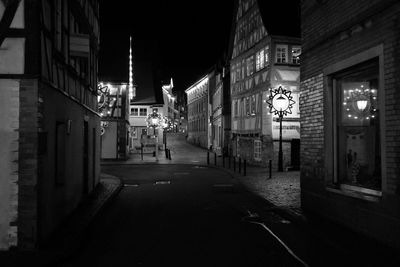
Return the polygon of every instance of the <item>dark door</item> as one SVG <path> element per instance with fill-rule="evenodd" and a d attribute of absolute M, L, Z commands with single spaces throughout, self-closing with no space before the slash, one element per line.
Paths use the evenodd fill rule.
<path fill-rule="evenodd" d="M 293 170 L 299 170 L 300 166 L 300 139 L 292 139 L 291 142 L 291 164 L 293 168 Z"/>
<path fill-rule="evenodd" d="M 83 193 L 84 195 L 88 194 L 89 188 L 88 189 L 89 175 L 89 143 L 88 122 L 85 121 L 84 124 L 84 138 L 83 143 L 84 141 L 83 154 Z"/>

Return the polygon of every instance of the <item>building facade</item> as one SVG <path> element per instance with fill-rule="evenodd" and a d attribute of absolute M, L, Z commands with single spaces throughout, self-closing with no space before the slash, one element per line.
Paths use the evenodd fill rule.
<path fill-rule="evenodd" d="M 177 102 L 177 96 L 174 94 L 173 89 L 174 87 L 172 78 L 171 78 L 170 82 L 171 83 L 162 85 L 163 100 L 164 104 L 162 113 L 166 115 L 163 115 L 167 118 L 168 122 L 168 126 L 164 129 L 163 130 L 170 132 L 178 132 L 179 128 L 179 124 L 180 120 L 178 107 Z"/>
<path fill-rule="evenodd" d="M 386 0 L 334 1 L 303 1 L 301 10 L 303 46 L 301 69 L 301 201 L 303 210 L 321 215 L 396 248 L 400 248 L 400 167 L 399 116 L 400 112 L 399 97 L 400 80 L 398 79 L 400 54 L 400 2 Z"/>
<path fill-rule="evenodd" d="M 187 103 L 188 111 L 187 109 L 188 122 L 187 141 L 191 143 L 199 146 L 205 148 L 209 148 L 211 139 L 209 135 L 210 122 L 209 113 L 209 109 L 211 109 L 209 106 L 209 75 L 207 74 L 185 90 L 187 97 Z"/>
<path fill-rule="evenodd" d="M 129 154 L 129 129 L 130 131 L 129 122 L 129 87 L 127 83 L 100 82 L 100 89 L 101 93 L 99 97 L 99 111 L 101 118 L 101 159 L 127 159 Z"/>
<path fill-rule="evenodd" d="M 0 94 L 2 99 L 0 121 L 3 126 L 1 131 L 0 190 L 0 249 L 5 250 L 15 247 L 22 249 L 34 249 L 47 239 L 63 221 L 93 189 L 99 180 L 100 140 L 100 118 L 97 112 L 97 64 L 99 41 L 99 1 L 82 1 L 18 0 L 0 2 L 2 30 L 0 41 Z"/>
<path fill-rule="evenodd" d="M 211 116 L 210 114 L 211 122 L 211 144 L 214 152 L 221 156 L 224 152 L 226 155 L 229 153 L 230 143 L 230 131 L 231 119 L 230 96 L 230 90 L 229 67 L 222 62 L 217 65 L 215 71 L 215 75 L 211 81 L 209 82 L 214 84 L 210 86 L 210 90 Z"/>
<path fill-rule="evenodd" d="M 299 139 L 300 135 L 299 88 L 300 77 L 299 66 L 299 56 L 301 52 L 301 41 L 297 32 L 287 31 L 284 26 L 270 19 L 271 15 L 267 4 L 261 1 L 249 0 L 239 0 L 236 4 L 234 21 L 233 25 L 234 29 L 231 41 L 232 53 L 230 64 L 231 116 L 231 142 L 232 146 L 231 153 L 235 156 L 243 158 L 252 164 L 263 165 L 268 164 L 269 160 L 273 160 L 273 166 L 277 168 L 279 141 L 279 123 L 278 116 L 269 113 L 269 107 L 266 102 L 269 97 L 270 90 L 281 86 L 286 90 L 290 90 L 295 104 L 291 112 L 283 118 L 282 128 L 283 146 L 283 164 L 286 168 L 299 166 Z"/>

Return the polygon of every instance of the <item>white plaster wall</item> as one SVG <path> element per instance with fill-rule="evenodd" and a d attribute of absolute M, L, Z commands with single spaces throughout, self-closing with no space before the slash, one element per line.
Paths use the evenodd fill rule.
<path fill-rule="evenodd" d="M 0 74 L 24 74 L 24 58 L 25 54 L 24 52 L 25 42 L 25 38 L 6 38 L 0 48 Z"/>
<path fill-rule="evenodd" d="M 22 0 L 20 3 L 14 18 L 10 26 L 10 28 L 17 28 L 19 29 L 24 28 L 24 0 Z M 3 2 L 1 0 L 0 3 L 0 18 L 2 18 L 4 13 L 5 7 Z"/>
<path fill-rule="evenodd" d="M 105 133 L 100 137 L 102 138 L 101 145 L 101 157 L 104 159 L 116 159 L 117 157 L 117 122 L 111 122 L 110 120 L 108 127 L 105 128 Z"/>
<path fill-rule="evenodd" d="M 17 246 L 17 226 L 10 226 L 10 223 L 17 220 L 18 204 L 18 140 L 19 136 L 18 132 L 19 124 L 19 81 L 7 79 L 0 79 L 0 171 L 0 250 L 5 250 L 12 246 Z"/>

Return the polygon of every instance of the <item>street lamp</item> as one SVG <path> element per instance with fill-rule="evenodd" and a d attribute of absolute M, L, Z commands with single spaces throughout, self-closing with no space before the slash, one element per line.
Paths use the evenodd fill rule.
<path fill-rule="evenodd" d="M 161 115 L 154 109 L 152 113 L 148 115 L 147 119 L 146 117 L 146 122 L 148 126 L 153 128 L 153 134 L 155 138 L 156 144 L 155 152 L 156 160 L 157 162 L 158 160 L 158 137 L 156 134 L 156 128 L 158 128 L 163 124 L 161 124 L 163 120 Z"/>
<path fill-rule="evenodd" d="M 295 102 L 291 95 L 291 91 L 283 89 L 280 85 L 277 89 L 271 89 L 269 97 L 267 103 L 270 109 L 270 113 L 274 114 L 279 116 L 280 127 L 279 128 L 279 143 L 278 166 L 278 171 L 281 172 L 283 171 L 283 162 L 282 139 L 282 124 L 283 116 L 293 113 L 291 111 Z"/>

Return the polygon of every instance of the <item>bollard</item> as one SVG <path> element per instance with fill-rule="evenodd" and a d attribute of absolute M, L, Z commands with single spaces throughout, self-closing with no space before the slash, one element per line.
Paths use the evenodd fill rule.
<path fill-rule="evenodd" d="M 168 148 L 165 148 L 165 156 L 168 160 Z"/>
<path fill-rule="evenodd" d="M 269 179 L 273 178 L 272 177 L 272 160 L 269 160 Z"/>
<path fill-rule="evenodd" d="M 209 165 L 209 151 L 207 151 L 207 165 Z"/>
<path fill-rule="evenodd" d="M 171 151 L 172 150 L 168 149 L 168 159 L 171 160 Z"/>
<path fill-rule="evenodd" d="M 141 144 L 141 160 L 143 160 L 143 144 Z"/>
<path fill-rule="evenodd" d="M 225 167 L 225 155 L 223 152 L 222 157 L 222 165 L 224 169 Z"/>
<path fill-rule="evenodd" d="M 233 167 L 234 173 L 236 170 L 236 159 L 237 158 L 233 157 Z"/>
<path fill-rule="evenodd" d="M 217 155 L 215 151 L 214 154 L 214 165 L 217 166 Z"/>
<path fill-rule="evenodd" d="M 246 159 L 244 159 L 243 171 L 243 175 L 246 176 Z"/>
<path fill-rule="evenodd" d="M 238 170 L 239 168 L 239 173 L 241 173 L 241 157 L 239 157 L 239 167 Z"/>

